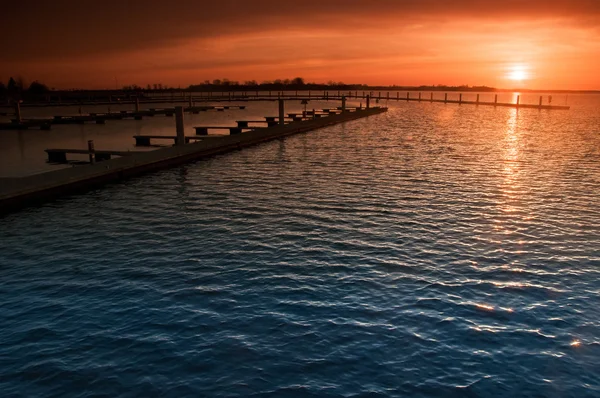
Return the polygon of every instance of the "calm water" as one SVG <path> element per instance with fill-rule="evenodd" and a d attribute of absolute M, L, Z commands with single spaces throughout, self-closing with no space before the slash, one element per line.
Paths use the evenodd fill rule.
<path fill-rule="evenodd" d="M 316 131 L 138 178 L 0 218 L 0 389 L 3 397 L 186 396 L 362 397 L 371 396 L 451 397 L 480 396 L 599 397 L 600 391 L 600 97 L 573 97 L 569 113 L 434 104 L 392 103 L 389 113 Z"/>

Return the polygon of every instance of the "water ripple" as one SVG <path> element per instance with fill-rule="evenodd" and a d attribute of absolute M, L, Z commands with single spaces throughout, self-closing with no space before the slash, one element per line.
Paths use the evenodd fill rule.
<path fill-rule="evenodd" d="M 146 176 L 5 217 L 0 225 L 0 312 L 0 388 L 5 396 L 347 396 L 534 396 L 599 397 L 600 311 L 600 198 L 600 157 L 591 148 L 600 148 L 600 137 L 584 125 L 598 122 L 594 112 L 562 113 L 403 103 L 383 115 L 300 135 Z"/>

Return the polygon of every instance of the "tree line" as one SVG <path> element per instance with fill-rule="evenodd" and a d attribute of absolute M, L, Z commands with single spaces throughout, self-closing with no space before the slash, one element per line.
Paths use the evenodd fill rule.
<path fill-rule="evenodd" d="M 36 96 L 45 94 L 50 92 L 50 89 L 44 84 L 36 80 L 31 83 L 27 85 L 22 77 L 18 77 L 16 78 L 10 77 L 6 84 L 0 81 L 0 96 L 15 99 L 20 99 L 25 96 L 32 95 Z"/>

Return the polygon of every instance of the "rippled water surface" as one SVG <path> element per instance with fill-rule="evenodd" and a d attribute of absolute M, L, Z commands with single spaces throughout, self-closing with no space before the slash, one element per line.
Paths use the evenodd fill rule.
<path fill-rule="evenodd" d="M 586 96 L 568 113 L 435 104 L 393 103 L 389 113 L 311 132 L 146 176 L 0 218 L 0 390 L 3 396 L 168 396 L 263 396 L 286 397 L 332 396 L 480 396 L 599 397 L 600 388 L 600 99 Z"/>

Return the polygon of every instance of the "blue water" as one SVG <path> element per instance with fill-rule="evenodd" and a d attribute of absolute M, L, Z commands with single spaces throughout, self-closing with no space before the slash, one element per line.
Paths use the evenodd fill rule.
<path fill-rule="evenodd" d="M 0 218 L 0 389 L 2 397 L 154 397 L 221 396 L 330 397 L 410 396 L 415 397 L 599 397 L 600 385 L 600 119 L 596 102 L 567 113 L 413 103 L 393 105 L 387 114 L 303 134 L 139 178 Z"/>

